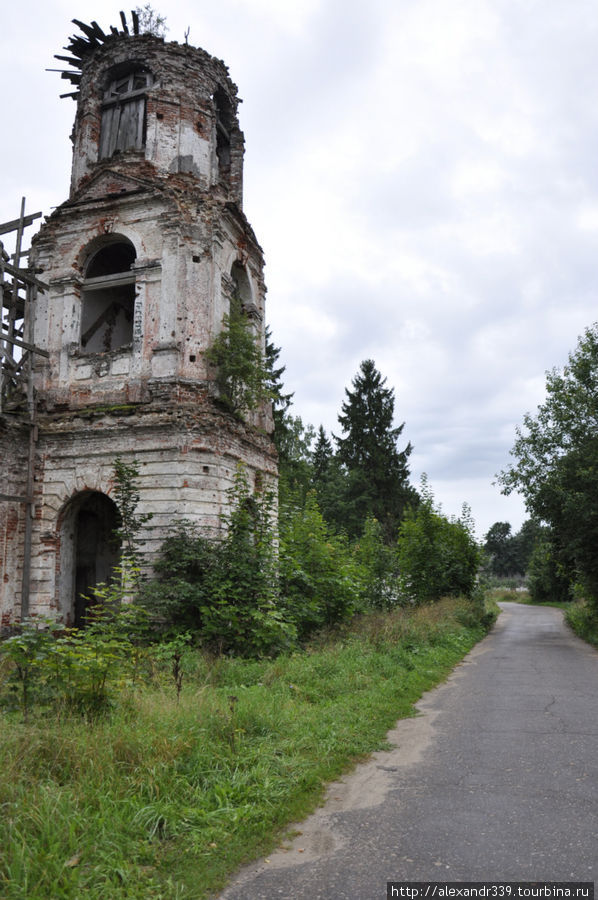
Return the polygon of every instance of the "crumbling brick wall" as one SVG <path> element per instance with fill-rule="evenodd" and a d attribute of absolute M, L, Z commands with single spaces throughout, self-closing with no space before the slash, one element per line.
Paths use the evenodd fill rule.
<path fill-rule="evenodd" d="M 31 610 L 73 620 L 73 571 L 76 566 L 78 507 L 88 496 L 114 497 L 113 468 L 116 456 L 139 466 L 140 512 L 153 514 L 141 537 L 144 563 L 148 570 L 172 523 L 187 518 L 209 533 L 217 533 L 237 465 L 243 464 L 256 487 L 275 485 L 277 475 L 270 406 L 265 404 L 244 421 L 219 406 L 215 374 L 203 356 L 228 313 L 232 297 L 242 280 L 243 304 L 259 341 L 264 348 L 265 289 L 262 251 L 242 210 L 243 136 L 237 120 L 238 95 L 224 64 L 199 49 L 148 36 L 119 37 L 91 53 L 83 65 L 73 137 L 71 196 L 46 221 L 35 240 L 30 260 L 49 288 L 37 298 L 33 333 L 35 343 L 50 354 L 35 360 L 34 379 L 39 437 L 36 452 L 35 509 L 31 563 Z M 15 597 L 5 608 L 18 611 L 18 550 L 22 511 L 19 506 L 7 508 L 4 525 L 5 567 Z"/>
<path fill-rule="evenodd" d="M 62 571 L 64 560 L 72 556 L 73 534 L 63 528 L 69 504 L 84 492 L 94 491 L 114 497 L 114 460 L 119 457 L 126 463 L 135 463 L 139 469 L 140 514 L 152 513 L 152 518 L 140 533 L 141 552 L 145 574 L 151 574 L 151 564 L 174 522 L 184 519 L 191 522 L 207 534 L 216 537 L 221 527 L 221 518 L 238 464 L 242 461 L 251 487 L 275 486 L 276 480 L 276 460 L 269 437 L 252 430 L 216 408 L 212 402 L 191 392 L 174 404 L 170 393 L 164 407 L 156 397 L 153 402 L 135 407 L 56 414 L 46 419 L 40 431 L 39 455 L 43 468 L 40 472 L 39 526 L 34 533 L 32 572 L 32 591 L 36 598 L 36 608 L 46 614 L 57 614 L 68 621 L 70 596 L 65 584 L 69 574 Z"/>
<path fill-rule="evenodd" d="M 237 120 L 238 103 L 237 88 L 231 80 L 226 65 L 201 49 L 143 34 L 110 43 L 94 53 L 83 68 L 74 133 L 74 149 L 70 198 L 75 198 L 86 180 L 96 171 L 100 158 L 100 136 L 105 93 L 113 75 L 128 70 L 135 64 L 151 73 L 154 82 L 146 89 L 146 144 L 137 157 L 155 169 L 154 176 L 166 180 L 173 175 L 192 175 L 202 192 L 216 188 L 221 196 L 242 208 L 244 139 Z M 220 106 L 226 106 L 230 157 L 226 181 L 220 177 L 217 135 L 219 112 L 214 96 L 221 97 Z"/>
<path fill-rule="evenodd" d="M 24 499 L 3 499 L 0 503 L 0 629 L 9 626 L 20 617 L 21 607 L 21 592 L 23 572 L 23 553 L 25 522 L 27 507 L 24 501 L 27 487 L 27 455 L 29 443 L 29 428 L 15 420 L 14 416 L 2 415 L 0 419 L 0 453 L 3 463 L 3 494 L 7 497 L 19 497 Z"/>

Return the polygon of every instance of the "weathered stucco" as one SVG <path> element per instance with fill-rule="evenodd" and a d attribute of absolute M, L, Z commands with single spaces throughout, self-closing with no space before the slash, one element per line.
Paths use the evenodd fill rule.
<path fill-rule="evenodd" d="M 243 140 L 236 116 L 238 99 L 225 65 L 197 48 L 168 43 L 150 36 L 122 37 L 93 52 L 83 67 L 73 138 L 71 197 L 47 219 L 35 241 L 31 261 L 49 289 L 38 296 L 34 320 L 34 343 L 49 352 L 49 358 L 37 357 L 34 373 L 37 425 L 31 572 L 30 612 L 59 614 L 68 622 L 73 616 L 72 587 L 78 503 L 91 492 L 113 495 L 112 466 L 117 456 L 140 467 L 140 512 L 154 514 L 143 535 L 143 549 L 148 566 L 174 520 L 185 518 L 212 532 L 220 527 L 220 517 L 238 462 L 245 463 L 251 483 L 270 484 L 276 480 L 276 458 L 270 436 L 272 421 L 270 408 L 259 409 L 246 424 L 218 406 L 214 376 L 202 355 L 221 326 L 241 272 L 243 301 L 263 347 L 265 292 L 262 251 L 241 209 Z M 145 117 L 144 145 L 98 158 L 106 86 L 136 67 L 150 72 L 152 83 L 144 93 Z M 12 501 L 0 507 L 1 573 L 0 596 L 3 621 L 19 618 L 23 545 L 23 505 Z M 11 493 L 23 494 L 29 430 L 8 419 L 0 421 L 0 447 L 10 459 Z M 114 247 L 135 259 L 132 266 L 113 263 Z M 82 336 L 91 320 L 93 336 L 86 345 Z"/>

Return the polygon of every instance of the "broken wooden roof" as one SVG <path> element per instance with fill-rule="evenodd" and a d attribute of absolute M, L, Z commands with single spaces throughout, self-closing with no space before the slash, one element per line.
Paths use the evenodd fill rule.
<path fill-rule="evenodd" d="M 94 20 L 89 26 L 77 19 L 71 20 L 83 33 L 70 36 L 68 45 L 62 48 L 68 52 L 69 56 L 55 54 L 55 58 L 62 62 L 67 62 L 72 69 L 51 70 L 60 72 L 63 79 L 67 79 L 78 88 L 81 78 L 83 64 L 91 54 L 104 44 L 131 35 L 131 31 L 127 21 L 125 13 L 121 10 L 120 15 L 122 27 L 121 31 L 116 26 L 110 26 L 108 34 Z M 136 36 L 140 34 L 138 13 L 131 9 L 132 33 Z M 72 97 L 76 99 L 80 91 L 76 90 L 59 96 L 63 97 Z"/>

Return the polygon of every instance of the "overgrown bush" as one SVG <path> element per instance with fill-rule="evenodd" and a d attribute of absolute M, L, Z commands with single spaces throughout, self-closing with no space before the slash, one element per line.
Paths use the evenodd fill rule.
<path fill-rule="evenodd" d="M 565 614 L 565 619 L 567 623 L 577 635 L 592 644 L 598 647 L 598 613 L 593 603 L 590 604 L 581 600 L 571 604 Z"/>
<path fill-rule="evenodd" d="M 13 635 L 0 643 L 0 659 L 2 663 L 3 682 L 7 690 L 3 698 L 5 705 L 17 706 L 22 710 L 23 718 L 26 722 L 33 703 L 38 702 L 43 698 L 43 680 L 38 676 L 51 650 L 54 640 L 52 629 L 56 625 L 51 619 L 31 617 L 24 620 Z"/>
<path fill-rule="evenodd" d="M 382 527 L 376 518 L 367 518 L 361 538 L 355 543 L 354 550 L 361 601 L 367 608 L 389 610 L 405 601 L 400 588 L 397 544 L 389 545 L 386 541 Z"/>
<path fill-rule="evenodd" d="M 119 588 L 101 585 L 94 589 L 95 599 L 85 629 L 67 628 L 51 619 L 31 617 L 23 622 L 15 635 L 0 644 L 0 656 L 6 664 L 5 676 L 9 690 L 4 700 L 20 707 L 26 721 L 33 704 L 94 718 L 107 711 L 119 691 L 137 681 L 147 641 L 147 621 L 144 611 L 132 604 L 122 604 Z"/>
<path fill-rule="evenodd" d="M 551 541 L 546 537 L 538 541 L 532 553 L 529 565 L 527 584 L 531 599 L 536 603 L 549 602 L 570 602 L 573 598 L 573 587 L 571 578 L 567 569 L 560 560 Z"/>
<path fill-rule="evenodd" d="M 348 543 L 342 536 L 333 534 L 321 514 L 313 491 L 308 495 L 304 505 L 294 504 L 291 499 L 279 510 L 279 583 L 282 607 L 296 629 L 300 639 L 304 639 L 317 629 L 350 619 L 360 604 L 359 579 Z"/>
<path fill-rule="evenodd" d="M 443 596 L 471 596 L 475 586 L 480 557 L 480 553 L 473 534 L 473 527 L 468 508 L 464 507 L 462 517 L 448 519 L 435 507 L 433 495 L 424 477 L 422 481 L 421 502 L 417 508 L 408 510 L 399 529 L 398 556 L 401 589 L 405 597 L 412 603 L 420 603 L 438 599 Z"/>
<path fill-rule="evenodd" d="M 221 402 L 236 415 L 242 417 L 273 396 L 269 388 L 269 369 L 255 334 L 238 298 L 234 297 L 231 302 L 230 314 L 225 315 L 221 332 L 215 337 L 211 345 L 205 352 L 206 359 L 216 370 Z"/>
<path fill-rule="evenodd" d="M 269 494 L 254 495 L 250 492 L 245 471 L 240 467 L 229 495 L 229 511 L 224 518 L 222 535 L 211 540 L 200 534 L 190 522 L 179 522 L 163 545 L 160 557 L 155 565 L 156 579 L 143 588 L 141 603 L 170 629 L 194 632 L 202 645 L 216 652 L 249 655 L 269 654 L 292 643 L 295 635 L 294 627 L 283 619 L 277 604 L 277 593 L 272 498 Z"/>

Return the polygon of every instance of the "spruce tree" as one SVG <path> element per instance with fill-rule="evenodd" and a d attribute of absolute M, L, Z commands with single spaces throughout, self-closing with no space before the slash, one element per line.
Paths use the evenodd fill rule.
<path fill-rule="evenodd" d="M 336 532 L 346 531 L 346 510 L 347 474 L 334 451 L 333 446 L 321 424 L 317 433 L 317 439 L 311 457 L 311 485 L 316 494 L 318 505 L 326 522 Z"/>
<path fill-rule="evenodd" d="M 311 474 L 311 446 L 314 436 L 314 428 L 310 425 L 304 426 L 300 417 L 291 415 L 290 410 L 293 393 L 286 393 L 282 379 L 286 367 L 277 365 L 281 349 L 273 343 L 270 329 L 266 327 L 265 363 L 268 374 L 267 386 L 272 402 L 272 409 L 274 425 L 273 441 L 278 453 L 279 485 L 283 495 L 293 493 L 304 499 L 308 491 Z"/>
<path fill-rule="evenodd" d="M 286 414 L 291 404 L 293 393 L 285 393 L 282 377 L 287 367 L 277 365 L 281 349 L 274 344 L 270 328 L 266 326 L 265 335 L 265 363 L 267 374 L 267 387 L 272 400 L 272 410 L 274 422 L 274 441 L 280 453 L 279 439 L 287 427 Z"/>
<path fill-rule="evenodd" d="M 324 479 L 329 468 L 333 453 L 333 449 L 332 444 L 325 431 L 322 425 L 320 425 L 317 434 L 317 438 L 312 455 L 313 477 L 314 483 L 318 482 Z"/>
<path fill-rule="evenodd" d="M 360 370 L 352 382 L 353 390 L 345 389 L 346 397 L 338 418 L 344 436 L 335 437 L 339 459 L 347 471 L 348 479 L 345 500 L 345 527 L 350 536 L 358 536 L 367 518 L 374 517 L 381 523 L 387 541 L 394 540 L 405 507 L 416 499 L 415 491 L 408 484 L 409 472 L 407 461 L 412 449 L 409 443 L 402 451 L 396 447 L 405 423 L 393 428 L 394 408 L 394 391 L 386 386 L 386 380 L 377 369 L 373 360 L 368 359 L 361 363 Z"/>

